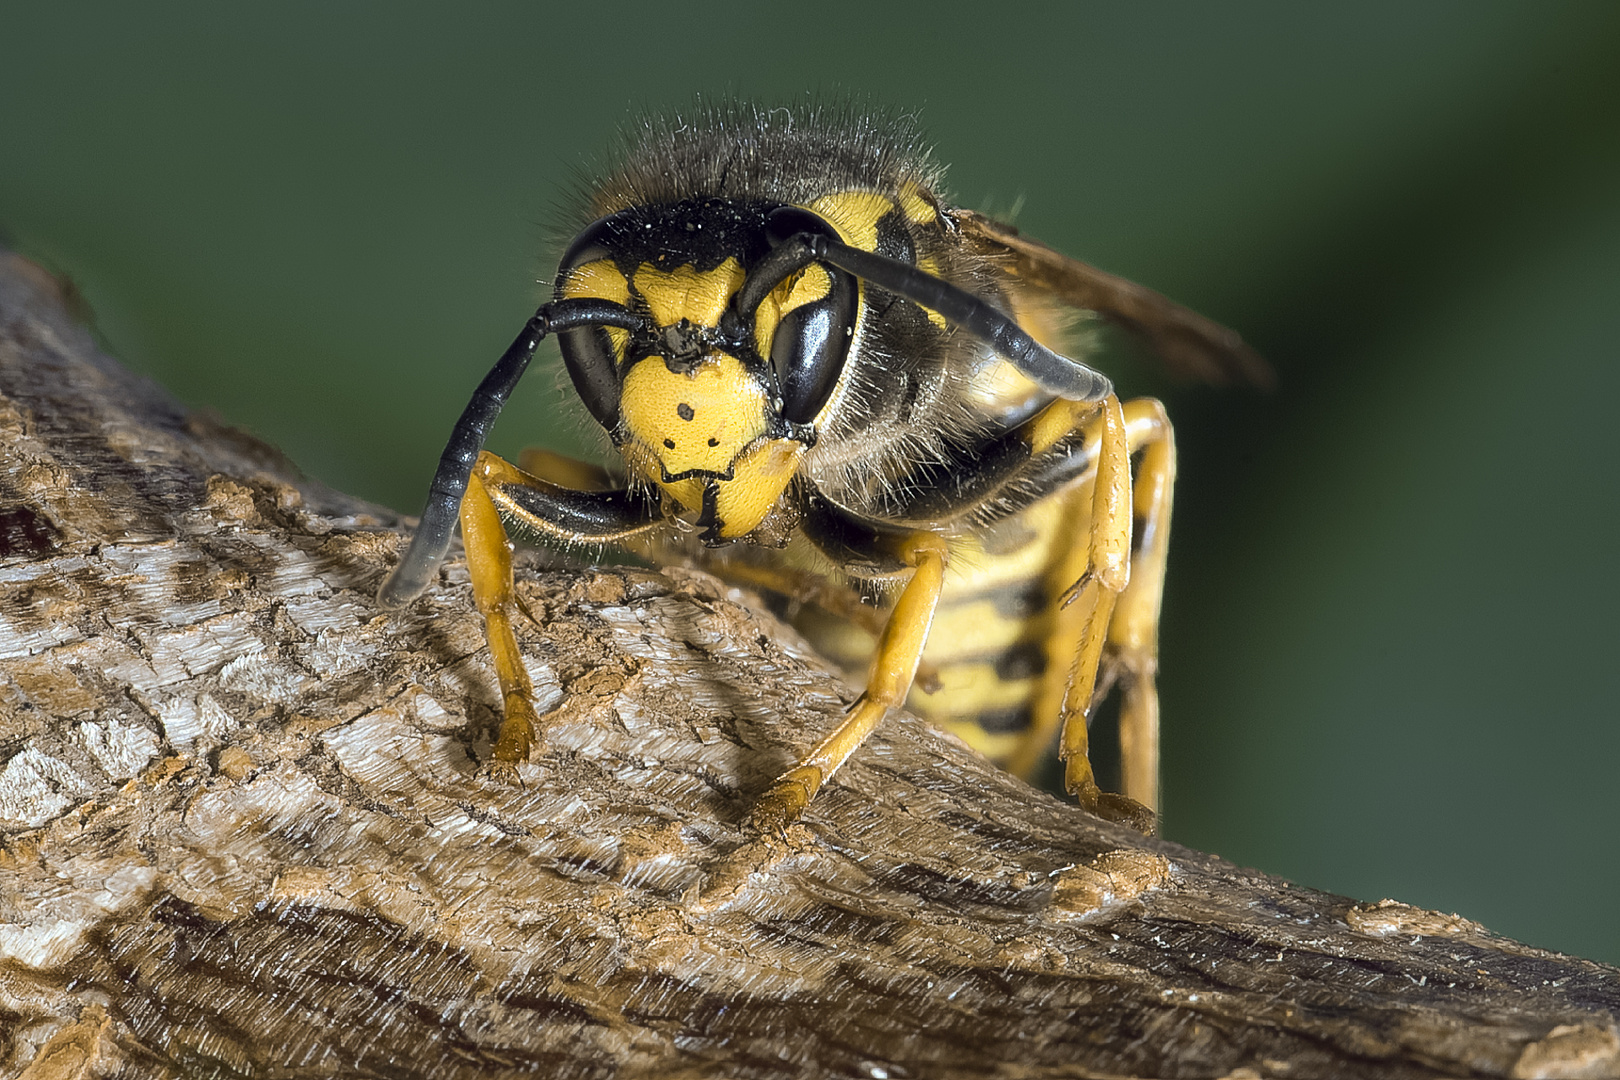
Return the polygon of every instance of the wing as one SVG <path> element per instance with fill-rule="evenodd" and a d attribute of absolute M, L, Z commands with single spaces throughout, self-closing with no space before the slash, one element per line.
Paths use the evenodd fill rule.
<path fill-rule="evenodd" d="M 954 209 L 945 211 L 966 236 L 983 247 L 1011 255 L 1013 271 L 1019 279 L 1076 307 L 1093 311 L 1142 338 L 1174 373 L 1218 384 L 1241 381 L 1269 389 L 1276 383 L 1272 367 L 1232 330 L 1174 302 L 1155 291 L 1062 254 L 1042 244 L 1019 235 L 1015 228 L 972 211 Z"/>

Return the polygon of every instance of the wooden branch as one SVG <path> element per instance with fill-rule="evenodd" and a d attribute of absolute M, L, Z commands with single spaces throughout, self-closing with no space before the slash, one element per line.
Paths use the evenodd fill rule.
<path fill-rule="evenodd" d="M 1100 822 L 1001 773 L 911 716 L 892 716 L 783 840 L 748 835 L 741 819 L 771 778 L 835 722 L 853 696 L 792 634 L 702 574 L 621 569 L 522 572 L 521 591 L 545 625 L 523 631 L 530 668 L 549 716 L 544 744 L 513 787 L 479 777 L 497 719 L 493 677 L 461 564 L 406 613 L 383 615 L 371 595 L 402 547 L 394 515 L 304 481 L 272 450 L 181 407 L 101 355 L 64 312 L 57 283 L 18 258 L 0 260 L 0 952 L 0 1073 L 29 1077 L 586 1077 L 1611 1076 L 1620 1071 L 1620 970 L 1519 946 L 1464 920 L 1390 902 L 1366 905 L 1305 889 Z"/>

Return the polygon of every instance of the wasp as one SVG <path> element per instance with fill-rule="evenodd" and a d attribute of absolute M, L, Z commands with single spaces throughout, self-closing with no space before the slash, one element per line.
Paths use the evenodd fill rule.
<path fill-rule="evenodd" d="M 451 434 L 409 550 L 378 592 L 382 607 L 401 607 L 427 588 L 460 525 L 476 605 L 484 618 L 505 711 L 492 762 L 508 768 L 527 757 L 541 724 L 512 627 L 516 600 L 507 525 L 561 545 L 615 545 L 656 560 L 695 560 L 723 578 L 792 600 L 802 630 L 836 662 L 868 665 L 867 685 L 840 725 L 760 797 L 751 822 L 777 831 L 794 820 L 890 710 L 907 703 L 1017 772 L 1028 773 L 1057 736 L 1067 790 L 1099 815 L 1151 830 L 1158 774 L 1157 636 L 1175 473 L 1174 433 L 1159 401 L 1120 401 L 1109 379 L 1066 347 L 1066 310 L 1089 313 L 1139 334 L 1176 369 L 1264 380 L 1265 364 L 1232 332 L 1145 288 L 1054 252 L 988 217 L 947 204 L 937 167 L 911 119 L 821 107 L 769 110 L 735 104 L 642 125 L 617 168 L 590 191 L 584 225 L 562 256 L 552 292 L 479 386 Z M 555 336 L 574 389 L 621 456 L 612 478 L 551 454 L 526 455 L 524 469 L 482 450 L 486 435 L 542 340 Z M 1088 758 L 1088 716 L 1111 689 L 1120 694 L 1123 793 L 1101 791 Z"/>

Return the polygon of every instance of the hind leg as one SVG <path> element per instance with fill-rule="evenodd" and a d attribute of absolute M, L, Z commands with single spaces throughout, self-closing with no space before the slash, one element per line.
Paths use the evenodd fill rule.
<path fill-rule="evenodd" d="M 1126 403 L 1125 416 L 1133 448 L 1141 447 L 1133 489 L 1133 546 L 1129 584 L 1117 600 L 1108 635 L 1104 661 L 1116 671 L 1121 692 L 1120 725 L 1123 794 L 1156 811 L 1159 803 L 1159 707 L 1156 687 L 1158 632 L 1166 563 L 1176 461 L 1173 432 L 1160 402 L 1146 399 Z"/>
<path fill-rule="evenodd" d="M 1063 727 L 1066 781 L 1083 804 L 1101 814 L 1151 828 L 1151 810 L 1157 805 L 1158 741 L 1155 678 L 1159 603 L 1162 592 L 1175 459 L 1171 431 L 1160 402 L 1140 398 L 1091 417 L 1085 425 L 1085 446 L 1096 462 L 1089 480 L 1073 490 L 1066 527 L 1082 540 L 1051 569 L 1055 589 L 1073 581 L 1052 618 L 1047 647 L 1050 673 L 1033 707 L 1034 724 L 1008 763 L 1009 770 L 1028 776 Z M 1121 732 L 1123 798 L 1099 791 L 1090 769 L 1086 723 L 1096 704 L 1116 684 L 1122 689 Z M 1131 459 L 1139 459 L 1135 480 L 1130 477 Z"/>

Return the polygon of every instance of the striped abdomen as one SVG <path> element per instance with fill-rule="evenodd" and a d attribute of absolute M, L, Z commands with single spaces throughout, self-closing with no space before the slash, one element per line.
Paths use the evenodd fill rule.
<path fill-rule="evenodd" d="M 1027 773 L 1053 738 L 1078 630 L 1068 612 L 1057 609 L 1058 600 L 1084 569 L 1090 486 L 1087 482 L 1043 499 L 1016 515 L 953 542 L 947 578 L 923 656 L 925 668 L 907 700 L 908 708 L 959 736 L 997 763 Z M 813 608 L 795 622 L 820 652 L 847 669 L 853 679 L 863 679 L 874 642 L 871 635 Z M 931 694 L 921 685 L 931 669 L 938 686 Z"/>

